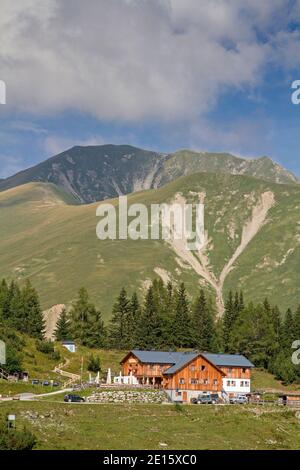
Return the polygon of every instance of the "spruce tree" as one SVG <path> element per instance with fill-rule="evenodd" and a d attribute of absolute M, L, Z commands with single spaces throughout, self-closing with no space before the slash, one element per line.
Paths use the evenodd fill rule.
<path fill-rule="evenodd" d="M 8 311 L 9 311 L 8 317 L 8 321 L 10 325 L 19 331 L 23 331 L 25 326 L 24 307 L 23 296 L 21 291 L 17 283 L 10 286 L 9 301 Z"/>
<path fill-rule="evenodd" d="M 111 347 L 117 349 L 122 349 L 126 348 L 127 333 L 126 329 L 127 319 L 129 311 L 129 302 L 125 288 L 122 288 L 120 293 L 113 307 L 112 317 L 111 319 L 109 331 L 109 342 Z"/>
<path fill-rule="evenodd" d="M 0 286 L 0 318 L 5 318 L 7 317 L 7 313 L 8 295 L 8 287 L 7 283 L 5 279 L 2 279 Z"/>
<path fill-rule="evenodd" d="M 137 341 L 137 332 L 138 324 L 140 317 L 141 313 L 141 309 L 136 292 L 134 292 L 129 302 L 125 325 L 125 341 L 126 349 L 131 349 L 135 348 Z"/>
<path fill-rule="evenodd" d="M 241 313 L 245 306 L 244 304 L 244 300 L 243 291 L 240 291 L 239 298 L 239 313 Z"/>
<path fill-rule="evenodd" d="M 294 326 L 293 315 L 291 309 L 288 309 L 285 316 L 282 329 L 281 342 L 282 347 L 288 354 L 291 350 L 291 349 L 294 337 Z"/>
<path fill-rule="evenodd" d="M 72 305 L 70 312 L 70 329 L 71 335 L 73 339 L 78 341 L 82 344 L 84 344 L 88 326 L 89 317 L 92 306 L 90 302 L 87 290 L 83 286 L 78 293 L 78 297 Z"/>
<path fill-rule="evenodd" d="M 234 311 L 234 304 L 232 291 L 230 291 L 228 297 L 228 298 L 225 304 L 225 309 L 223 317 L 223 347 L 225 352 L 229 352 L 230 346 L 230 337 L 232 330 L 234 319 L 235 318 Z"/>
<path fill-rule="evenodd" d="M 189 307 L 184 283 L 181 283 L 175 297 L 175 312 L 173 329 L 174 341 L 175 346 L 180 347 L 191 347 L 191 325 Z"/>
<path fill-rule="evenodd" d="M 281 326 L 281 314 L 276 304 L 275 306 L 271 308 L 270 314 L 274 330 L 275 334 L 276 342 L 278 349 L 280 348 L 280 344 Z"/>
<path fill-rule="evenodd" d="M 104 348 L 106 345 L 106 331 L 102 317 L 102 315 L 100 311 L 96 309 L 94 305 L 90 304 L 85 332 L 85 336 L 82 344 L 90 348 Z"/>
<path fill-rule="evenodd" d="M 300 340 L 300 305 L 299 305 L 295 313 L 294 318 L 293 324 L 294 322 L 293 328 L 294 332 L 293 339 L 296 340 Z"/>
<path fill-rule="evenodd" d="M 58 341 L 62 341 L 66 340 L 71 339 L 70 326 L 70 324 L 67 313 L 65 308 L 63 308 L 56 324 L 56 328 L 54 332 L 55 339 Z"/>
<path fill-rule="evenodd" d="M 211 351 L 214 349 L 215 341 L 215 332 L 213 315 L 212 311 L 210 307 L 207 303 L 205 295 L 202 288 L 194 306 L 192 320 L 192 324 L 193 346 L 202 351 Z"/>
<path fill-rule="evenodd" d="M 146 295 L 144 307 L 140 319 L 138 329 L 138 342 L 140 348 L 147 349 L 159 348 L 162 342 L 161 333 L 161 319 L 158 312 L 154 299 L 153 287 L 151 285 L 148 290 Z"/>
<path fill-rule="evenodd" d="M 69 318 L 70 324 L 70 333 L 73 339 L 85 346 L 92 348 L 102 348 L 106 343 L 106 333 L 101 313 L 96 308 L 94 304 L 90 302 L 88 293 L 85 288 L 81 288 L 78 293 L 78 297 L 71 307 Z"/>
<path fill-rule="evenodd" d="M 23 324 L 22 331 L 37 339 L 43 339 L 45 326 L 43 315 L 40 305 L 39 298 L 36 290 L 32 286 L 29 280 L 27 280 L 26 283 L 21 292 L 22 304 L 22 314 Z"/>

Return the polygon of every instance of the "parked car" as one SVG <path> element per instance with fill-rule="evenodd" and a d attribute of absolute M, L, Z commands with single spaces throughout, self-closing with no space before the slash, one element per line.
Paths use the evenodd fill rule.
<path fill-rule="evenodd" d="M 215 394 L 211 394 L 212 403 L 215 404 L 220 403 L 221 401 L 221 400 L 218 394 L 216 392 Z"/>
<path fill-rule="evenodd" d="M 42 383 L 43 386 L 49 386 L 50 384 L 51 383 L 47 380 L 44 380 Z"/>
<path fill-rule="evenodd" d="M 40 381 L 37 379 L 33 379 L 32 381 L 32 385 L 39 385 Z"/>
<path fill-rule="evenodd" d="M 248 403 L 248 399 L 246 395 L 236 395 L 238 396 L 230 397 L 229 402 L 232 404 L 244 404 Z"/>
<path fill-rule="evenodd" d="M 198 395 L 198 397 L 196 398 L 192 398 L 191 403 L 196 404 L 212 404 L 216 402 L 213 399 L 211 394 L 207 394 L 205 395 Z"/>
<path fill-rule="evenodd" d="M 59 387 L 60 386 L 60 382 L 58 382 L 54 381 L 53 383 L 53 387 Z"/>
<path fill-rule="evenodd" d="M 78 395 L 72 394 L 67 394 L 66 396 L 65 394 L 64 401 L 66 402 L 70 402 L 74 403 L 85 402 L 85 399 L 82 397 Z"/>

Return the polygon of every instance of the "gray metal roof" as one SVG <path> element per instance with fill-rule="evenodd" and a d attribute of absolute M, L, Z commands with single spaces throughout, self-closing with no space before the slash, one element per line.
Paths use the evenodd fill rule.
<path fill-rule="evenodd" d="M 163 373 L 168 374 L 172 374 L 184 367 L 189 362 L 194 359 L 200 354 L 201 354 L 209 361 L 218 367 L 224 366 L 233 367 L 245 367 L 249 368 L 254 366 L 251 362 L 242 355 L 234 354 L 235 355 L 227 354 L 222 354 L 202 353 L 195 351 L 180 352 L 170 351 L 169 352 L 152 350 L 148 351 L 142 350 L 133 350 L 131 351 L 142 363 L 170 364 L 171 366 Z"/>
<path fill-rule="evenodd" d="M 219 354 L 207 353 L 203 353 L 203 356 L 208 360 L 214 364 L 219 367 L 223 366 L 223 367 L 227 366 L 232 367 L 242 367 L 251 368 L 255 366 L 245 357 L 245 356 L 237 354 Z"/>
<path fill-rule="evenodd" d="M 164 374 L 172 374 L 179 370 L 192 360 L 199 356 L 199 353 L 191 352 L 187 353 L 183 353 L 179 359 L 176 363 L 165 371 Z"/>
<path fill-rule="evenodd" d="M 170 352 L 162 351 L 158 351 L 152 350 L 148 351 L 142 350 L 133 350 L 131 351 L 141 362 L 146 363 L 169 364 L 175 364 L 180 358 L 182 354 L 183 353 L 171 351 Z"/>

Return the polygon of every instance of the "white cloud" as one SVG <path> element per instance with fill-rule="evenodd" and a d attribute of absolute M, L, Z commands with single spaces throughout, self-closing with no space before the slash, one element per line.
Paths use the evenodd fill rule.
<path fill-rule="evenodd" d="M 76 0 L 0 0 L 0 69 L 8 89 L 8 106 L 34 113 L 50 113 L 73 109 L 89 113 L 101 119 L 112 120 L 137 121 L 154 118 L 162 121 L 191 120 L 213 108 L 220 94 L 229 87 L 252 87 L 259 84 L 264 69 L 270 57 L 276 57 L 277 39 L 284 33 L 290 41 L 291 34 L 285 31 L 285 26 L 293 13 L 288 9 L 289 0 L 92 0 L 88 2 Z M 260 31 L 268 40 L 261 41 L 257 36 Z"/>

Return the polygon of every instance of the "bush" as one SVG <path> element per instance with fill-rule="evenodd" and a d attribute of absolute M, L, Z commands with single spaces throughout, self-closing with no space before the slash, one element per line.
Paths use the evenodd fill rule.
<path fill-rule="evenodd" d="M 32 450 L 36 444 L 37 440 L 35 435 L 25 428 L 22 430 L 8 429 L 7 423 L 0 423 L 0 450 Z"/>
<path fill-rule="evenodd" d="M 89 358 L 88 367 L 88 371 L 97 373 L 101 371 L 101 365 L 99 356 L 95 356 L 91 355 Z"/>
<path fill-rule="evenodd" d="M 37 350 L 45 354 L 50 354 L 54 352 L 54 343 L 49 340 L 37 340 L 36 342 L 36 346 Z"/>
<path fill-rule="evenodd" d="M 55 352 L 51 353 L 51 359 L 56 360 L 54 361 L 59 361 L 61 357 L 61 356 L 59 352 L 60 351 L 53 351 Z"/>

